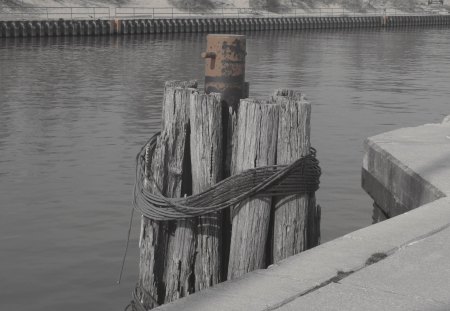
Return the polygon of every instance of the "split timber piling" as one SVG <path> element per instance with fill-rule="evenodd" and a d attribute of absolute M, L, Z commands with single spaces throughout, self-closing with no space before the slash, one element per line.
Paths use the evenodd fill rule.
<path fill-rule="evenodd" d="M 0 21 L 0 37 L 84 36 L 115 35 L 161 33 L 213 33 L 280 30 L 327 29 L 356 28 L 386 28 L 422 26 L 441 26 L 450 24 L 450 15 L 422 15 L 420 16 L 396 16 L 336 17 L 304 17 L 252 18 L 191 18 L 169 19 L 130 19 L 122 20 L 118 19 L 110 20 L 78 20 L 14 21 Z"/>
<path fill-rule="evenodd" d="M 235 130 L 232 167 L 231 174 L 238 174 L 246 169 L 276 164 L 276 149 L 279 107 L 269 102 L 250 99 L 245 99 L 240 102 L 237 125 Z M 228 271 L 228 279 L 235 279 L 250 271 L 266 267 L 266 245 L 269 234 L 269 227 L 272 199 L 268 197 L 250 199 L 241 206 L 233 208 L 231 241 Z"/>

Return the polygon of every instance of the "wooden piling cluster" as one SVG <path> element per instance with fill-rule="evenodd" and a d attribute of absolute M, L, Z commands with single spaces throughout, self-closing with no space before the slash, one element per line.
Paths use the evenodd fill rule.
<path fill-rule="evenodd" d="M 140 249 L 139 301 L 148 309 L 170 302 L 228 279 L 233 279 L 255 269 L 264 268 L 273 263 L 318 244 L 320 237 L 318 222 L 321 214 L 315 203 L 314 192 L 286 197 L 260 197 L 247 199 L 243 204 L 234 207 L 232 211 L 220 211 L 197 218 L 168 221 L 154 221 L 143 217 L 141 230 Z M 147 152 L 146 186 L 159 191 L 167 197 L 180 197 L 203 191 L 224 178 L 226 140 L 232 140 L 231 174 L 236 174 L 250 168 L 280 164 L 287 164 L 310 152 L 310 105 L 300 93 L 287 90 L 277 90 L 272 97 L 265 99 L 242 99 L 236 108 L 237 121 L 232 137 L 228 137 L 227 120 L 224 116 L 228 111 L 221 94 L 217 93 L 206 94 L 198 90 L 195 82 L 172 82 L 166 82 L 164 95 L 162 126 L 155 150 L 151 155 Z"/>
<path fill-rule="evenodd" d="M 241 35 L 227 35 L 215 34 L 207 36 L 207 51 L 201 55 L 205 58 L 205 92 L 197 90 L 197 83 L 192 81 L 173 81 L 165 83 L 161 134 L 146 147 L 144 187 L 151 192 L 168 197 L 181 197 L 202 193 L 209 189 L 207 197 L 203 196 L 191 209 L 201 209 L 215 207 L 211 213 L 194 218 L 178 212 L 174 218 L 162 217 L 158 222 L 143 217 L 140 242 L 140 275 L 135 298 L 146 309 L 170 302 L 228 279 L 236 278 L 252 270 L 262 268 L 318 244 L 320 237 L 320 209 L 316 206 L 314 193 L 301 193 L 291 179 L 277 179 L 282 190 L 283 197 L 274 197 L 267 188 L 256 196 L 251 195 L 261 178 L 257 170 L 253 170 L 246 181 L 239 186 L 234 182 L 218 191 L 209 188 L 230 175 L 238 175 L 242 172 L 263 167 L 273 173 L 276 165 L 288 165 L 310 154 L 310 120 L 311 108 L 301 93 L 290 90 L 277 90 L 269 99 L 248 99 L 249 85 L 245 80 L 246 37 Z M 217 209 L 218 205 L 213 204 L 214 198 L 236 198 L 240 200 L 232 200 L 228 209 Z M 296 178 L 317 186 L 320 169 L 314 164 L 316 173 L 314 180 L 300 179 L 306 176 L 304 165 Z M 174 208 L 179 212 L 185 208 L 175 203 Z M 240 192 L 242 187 L 251 191 Z M 311 192 L 318 188 L 313 188 L 304 191 Z M 177 219 L 167 221 L 161 219 Z"/>

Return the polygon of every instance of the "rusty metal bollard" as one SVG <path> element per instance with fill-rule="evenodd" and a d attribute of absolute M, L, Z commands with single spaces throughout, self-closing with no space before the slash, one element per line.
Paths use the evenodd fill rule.
<path fill-rule="evenodd" d="M 121 20 L 117 18 L 115 18 L 115 19 L 111 21 L 111 22 L 113 29 L 113 33 L 117 34 L 121 34 L 122 29 L 121 24 Z"/>
<path fill-rule="evenodd" d="M 240 99 L 248 97 L 249 88 L 249 84 L 245 82 L 246 37 L 244 35 L 222 34 L 209 34 L 207 37 L 207 50 L 200 55 L 205 59 L 205 92 L 208 94 L 213 92 L 222 94 L 222 98 L 225 103 L 223 114 L 223 119 L 225 131 L 223 140 L 225 150 L 224 177 L 230 176 L 232 143 L 232 139 L 237 120 L 237 112 Z"/>
<path fill-rule="evenodd" d="M 245 86 L 245 68 L 246 46 L 246 37 L 243 35 L 219 34 L 209 34 L 207 37 L 207 51 L 202 53 L 202 57 L 205 58 L 205 89 L 206 93 L 216 92 L 222 94 L 225 101 L 228 105 L 234 108 L 238 104 L 240 99 L 245 97 L 246 93 Z"/>

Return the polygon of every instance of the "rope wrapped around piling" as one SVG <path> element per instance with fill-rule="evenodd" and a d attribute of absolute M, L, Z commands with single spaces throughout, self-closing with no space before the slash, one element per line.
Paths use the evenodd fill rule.
<path fill-rule="evenodd" d="M 238 205 L 248 199 L 256 197 L 283 196 L 315 192 L 319 187 L 321 171 L 316 155 L 316 150 L 312 147 L 309 155 L 300 158 L 289 165 L 276 165 L 253 168 L 227 178 L 212 186 L 207 190 L 197 194 L 181 198 L 166 198 L 155 185 L 150 171 L 149 177 L 145 175 L 145 167 L 152 167 L 145 161 L 146 157 L 151 160 L 155 149 L 159 133 L 157 133 L 142 147 L 136 158 L 136 179 L 134 189 L 134 198 L 133 202 L 134 208 L 147 218 L 160 221 L 182 219 L 201 216 L 230 207 Z M 153 189 L 147 189 L 144 185 L 147 178 Z"/>

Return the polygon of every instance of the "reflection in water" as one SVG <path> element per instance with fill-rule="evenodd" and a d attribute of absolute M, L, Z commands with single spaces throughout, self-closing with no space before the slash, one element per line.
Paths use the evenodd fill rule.
<path fill-rule="evenodd" d="M 135 154 L 143 143 L 159 128 L 163 82 L 170 79 L 203 79 L 203 64 L 200 54 L 204 50 L 205 34 L 167 34 L 114 37 L 40 38 L 0 39 L 0 196 L 2 209 L 0 243 L 0 272 L 8 284 L 0 293 L 0 301 L 5 309 L 53 310 L 57 309 L 74 310 L 98 308 L 115 309 L 124 305 L 137 278 L 137 226 L 133 227 L 132 244 L 122 285 L 118 288 L 114 283 L 120 264 L 130 206 Z M 363 153 L 363 141 L 366 137 L 400 127 L 440 121 L 448 112 L 450 55 L 450 35 L 447 29 L 403 29 L 371 30 L 284 32 L 274 31 L 248 34 L 247 80 L 251 83 L 251 96 L 267 96 L 280 87 L 301 89 L 312 103 L 312 143 L 317 149 L 323 172 L 317 202 L 323 207 L 322 238 L 326 241 L 371 223 L 371 200 L 360 188 L 360 169 Z"/>

